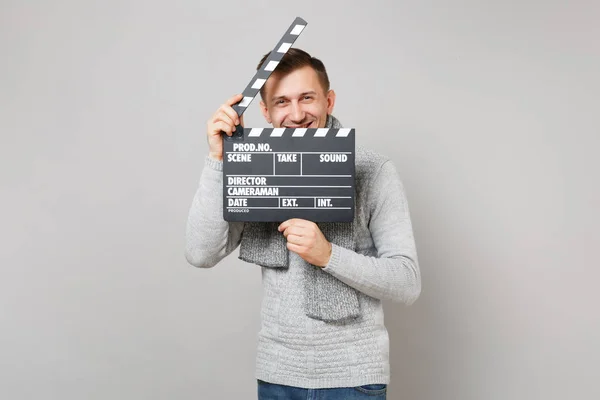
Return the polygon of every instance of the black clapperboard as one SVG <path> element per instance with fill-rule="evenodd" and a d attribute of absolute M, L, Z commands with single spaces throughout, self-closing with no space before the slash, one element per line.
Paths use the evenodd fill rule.
<path fill-rule="evenodd" d="M 350 222 L 354 220 L 355 197 L 355 129 L 309 128 L 243 128 L 238 125 L 232 137 L 223 134 L 223 216 L 226 221 L 280 222 L 292 218 L 300 218 L 316 222 Z M 284 55 L 307 25 L 306 21 L 298 17 L 294 21 L 243 92 L 243 99 L 233 107 L 240 117 L 252 101 Z"/>

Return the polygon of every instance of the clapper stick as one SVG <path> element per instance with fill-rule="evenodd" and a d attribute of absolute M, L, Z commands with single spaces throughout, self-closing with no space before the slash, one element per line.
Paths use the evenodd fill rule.
<path fill-rule="evenodd" d="M 240 118 L 260 90 L 277 66 L 283 57 L 292 46 L 306 26 L 308 22 L 297 16 L 294 21 L 290 26 L 266 59 L 257 71 L 252 79 L 243 92 L 243 97 L 241 101 L 232 106 Z M 233 138 L 238 138 L 242 136 L 242 127 L 238 125 L 232 135 Z"/>
<path fill-rule="evenodd" d="M 341 128 L 244 128 L 238 125 L 233 135 L 229 136 L 223 133 L 223 218 L 227 221 L 281 222 L 291 218 L 301 218 L 316 222 L 350 222 L 354 220 L 355 197 L 355 129 Z M 307 24 L 302 18 L 297 17 L 261 66 L 243 92 L 243 99 L 232 107 L 240 118 Z"/>

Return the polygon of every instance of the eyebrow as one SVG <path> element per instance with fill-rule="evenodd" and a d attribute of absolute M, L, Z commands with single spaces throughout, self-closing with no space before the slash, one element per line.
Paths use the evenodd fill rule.
<path fill-rule="evenodd" d="M 306 95 L 314 95 L 317 93 L 314 91 L 308 91 L 300 94 L 299 97 L 302 97 Z M 278 96 L 273 98 L 271 101 L 271 102 L 275 102 L 280 99 L 284 99 L 288 97 L 282 95 L 282 96 Z"/>

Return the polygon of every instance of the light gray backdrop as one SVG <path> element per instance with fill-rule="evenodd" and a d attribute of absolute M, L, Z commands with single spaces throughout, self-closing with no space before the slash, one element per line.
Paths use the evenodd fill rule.
<path fill-rule="evenodd" d="M 365 2 L 352 6 L 347 2 L 203 1 L 1 1 L 0 13 L 1 246 L 0 258 L 0 399 L 250 399 L 255 397 L 254 361 L 261 295 L 260 268 L 237 260 L 237 251 L 212 270 L 197 270 L 184 259 L 184 224 L 207 151 L 205 121 L 225 99 L 243 90 L 261 56 L 271 49 L 297 15 L 309 22 L 296 45 L 323 59 L 338 97 L 335 113 L 342 123 L 357 130 L 357 142 L 393 157 L 407 189 L 423 276 L 423 294 L 412 307 L 386 303 L 386 322 L 391 333 L 392 381 L 389 399 L 600 399 L 599 248 L 599 180 L 600 5 L 590 1 L 455 1 Z M 267 126 L 254 101 L 245 116 L 247 126 Z"/>

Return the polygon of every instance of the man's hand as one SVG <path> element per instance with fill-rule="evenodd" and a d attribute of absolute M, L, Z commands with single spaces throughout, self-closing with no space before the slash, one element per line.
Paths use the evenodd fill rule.
<path fill-rule="evenodd" d="M 243 126 L 244 122 L 243 115 L 240 119 L 232 106 L 243 99 L 243 94 L 239 94 L 232 97 L 219 107 L 207 122 L 207 139 L 209 146 L 209 156 L 217 160 L 222 160 L 223 156 L 222 141 L 221 131 L 225 132 L 229 136 L 231 136 L 237 124 Z"/>
<path fill-rule="evenodd" d="M 332 251 L 332 245 L 325 237 L 317 225 L 310 221 L 302 219 L 294 218 L 286 221 L 279 225 L 278 230 L 283 233 L 287 240 L 287 248 L 301 256 L 306 261 L 318 267 L 325 267 L 328 263 L 330 259 Z"/>

